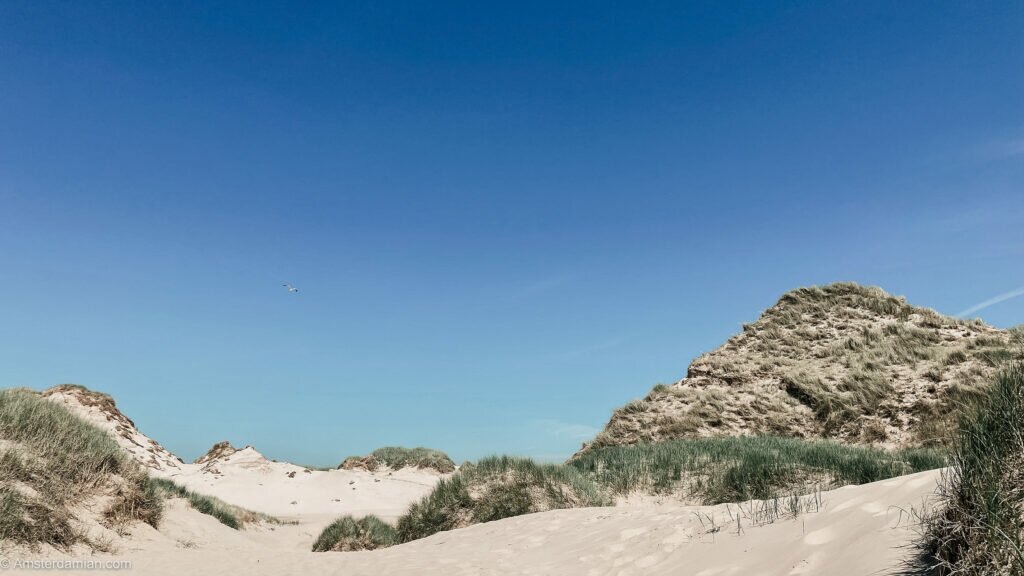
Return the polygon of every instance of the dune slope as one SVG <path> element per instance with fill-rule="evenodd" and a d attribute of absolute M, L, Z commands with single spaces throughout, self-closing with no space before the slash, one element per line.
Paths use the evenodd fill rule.
<path fill-rule="evenodd" d="M 442 575 L 587 575 L 760 576 L 814 574 L 857 576 L 883 574 L 900 564 L 915 533 L 905 510 L 920 509 L 932 496 L 941 472 L 931 471 L 866 485 L 852 486 L 820 494 L 820 511 L 756 526 L 745 516 L 736 527 L 737 506 L 691 507 L 670 505 L 556 510 L 511 518 L 443 533 L 411 543 L 373 552 L 315 553 L 285 548 L 295 527 L 279 527 L 274 531 L 233 532 L 187 509 L 169 510 L 167 524 L 158 531 L 143 525 L 118 557 L 132 561 L 133 570 L 152 575 L 245 573 L 249 574 Z"/>
<path fill-rule="evenodd" d="M 697 358 L 689 366 L 686 377 L 670 385 L 658 385 L 646 396 L 616 410 L 602 432 L 584 449 L 695 437 L 767 434 L 796 437 L 828 437 L 855 443 L 868 443 L 891 448 L 939 444 L 954 427 L 961 402 L 982 395 L 1000 366 L 1011 359 L 1024 357 L 1024 331 L 1000 330 L 976 320 L 963 320 L 944 316 L 930 309 L 914 306 L 877 288 L 845 283 L 791 290 L 752 323 L 715 350 Z"/>

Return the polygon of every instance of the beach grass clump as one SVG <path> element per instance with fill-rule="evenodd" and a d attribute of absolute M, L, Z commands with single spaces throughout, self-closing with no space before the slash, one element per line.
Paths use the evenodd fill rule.
<path fill-rule="evenodd" d="M 612 503 L 604 488 L 573 467 L 557 464 L 539 464 L 527 458 L 496 456 L 483 459 L 474 464 L 465 466 L 451 477 L 441 479 L 430 494 L 412 505 L 398 521 L 397 530 L 400 541 L 405 542 L 426 537 L 438 532 L 530 513 L 556 509 L 608 505 Z"/>
<path fill-rule="evenodd" d="M 395 528 L 373 515 L 368 515 L 357 519 L 350 515 L 346 515 L 334 521 L 322 531 L 312 548 L 313 552 L 371 550 L 391 546 L 400 542 Z"/>
<path fill-rule="evenodd" d="M 636 492 L 676 495 L 705 505 L 754 499 L 766 500 L 802 492 L 870 482 L 945 466 L 944 452 L 932 449 L 910 449 L 890 451 L 868 446 L 844 444 L 828 440 L 811 440 L 766 436 L 744 436 L 689 439 L 646 444 L 601 447 L 579 454 L 568 464 L 615 494 L 626 495 Z"/>
<path fill-rule="evenodd" d="M 155 526 L 159 523 L 162 511 L 160 502 L 148 485 L 144 471 L 108 434 L 77 416 L 63 406 L 45 399 L 35 392 L 27 389 L 0 390 L 0 539 L 33 547 L 43 543 L 65 548 L 77 543 L 94 544 L 76 525 L 71 510 L 89 499 L 105 494 L 112 496 L 102 513 L 103 519 L 114 529 L 132 521 L 143 521 Z"/>
<path fill-rule="evenodd" d="M 438 450 L 422 447 L 410 448 L 394 447 L 384 447 L 374 450 L 371 454 L 376 460 L 391 469 L 396 470 L 408 467 L 424 469 L 431 469 L 443 473 L 449 473 L 455 471 L 455 464 L 447 454 Z"/>
<path fill-rule="evenodd" d="M 1022 533 L 1024 514 L 1024 364 L 1016 363 L 1001 372 L 985 398 L 961 419 L 959 432 L 951 456 L 952 465 L 940 488 L 943 505 L 925 519 L 925 531 L 919 543 L 921 553 L 907 574 L 925 575 L 1004 576 L 1024 574 L 1024 537 Z"/>
<path fill-rule="evenodd" d="M 448 455 L 441 451 L 423 447 L 409 448 L 397 446 L 377 448 L 368 456 L 351 456 L 345 459 L 338 468 L 343 469 L 363 469 L 371 472 L 383 467 L 393 470 L 397 470 L 405 468 L 414 468 L 426 470 L 433 470 L 445 474 L 454 472 L 456 468 L 455 464 Z"/>
<path fill-rule="evenodd" d="M 211 516 L 226 526 L 238 530 L 243 528 L 247 524 L 263 522 L 274 524 L 284 524 L 281 520 L 269 515 L 245 509 L 225 502 L 215 497 L 201 494 L 191 491 L 169 479 L 163 478 L 150 478 L 148 482 L 152 490 L 162 498 L 182 498 L 188 501 L 190 507 L 203 514 Z"/>

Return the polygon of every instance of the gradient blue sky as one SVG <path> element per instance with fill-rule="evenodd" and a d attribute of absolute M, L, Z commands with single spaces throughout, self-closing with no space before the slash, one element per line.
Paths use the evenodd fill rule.
<path fill-rule="evenodd" d="M 842 280 L 873 284 L 951 315 L 1007 293 L 1011 297 L 973 312 L 1000 327 L 1024 322 L 1024 4 L 1017 2 L 648 2 L 177 3 L 5 1 L 0 13 L 0 385 L 40 388 L 71 381 L 111 393 L 145 432 L 188 459 L 219 439 L 254 445 L 272 457 L 325 465 L 388 443 L 444 448 L 460 461 L 495 452 L 564 458 L 605 422 L 613 408 L 683 374 L 692 357 L 715 347 L 791 287 Z"/>

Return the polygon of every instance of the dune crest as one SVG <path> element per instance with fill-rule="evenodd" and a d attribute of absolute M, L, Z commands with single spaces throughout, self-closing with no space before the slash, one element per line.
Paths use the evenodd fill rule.
<path fill-rule="evenodd" d="M 185 464 L 183 460 L 138 430 L 134 422 L 120 411 L 111 396 L 74 384 L 62 384 L 48 389 L 42 392 L 43 397 L 64 406 L 80 417 L 110 434 L 119 445 L 140 463 L 153 471 L 164 472 L 179 470 Z"/>
<path fill-rule="evenodd" d="M 802 438 L 832 438 L 846 442 L 898 448 L 938 445 L 955 429 L 959 405 L 984 393 L 1000 366 L 1011 360 L 1024 358 L 1024 331 L 997 329 L 978 320 L 966 320 L 945 316 L 929 308 L 918 307 L 881 289 L 846 282 L 788 291 L 770 308 L 715 350 L 698 356 L 689 366 L 685 377 L 669 385 L 657 385 L 647 396 L 617 409 L 603 430 L 582 449 L 689 438 L 768 434 Z"/>

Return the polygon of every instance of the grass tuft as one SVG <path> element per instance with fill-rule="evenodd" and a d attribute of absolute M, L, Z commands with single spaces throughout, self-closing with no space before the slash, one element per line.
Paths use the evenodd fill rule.
<path fill-rule="evenodd" d="M 397 530 L 399 539 L 404 542 L 426 537 L 438 532 L 529 513 L 562 508 L 610 505 L 611 501 L 604 489 L 576 469 L 565 465 L 540 464 L 525 458 L 502 456 L 487 458 L 461 469 L 451 477 L 440 480 L 432 492 L 411 507 L 398 521 Z"/>
<path fill-rule="evenodd" d="M 1021 527 L 1024 514 L 1024 364 L 1017 363 L 1002 372 L 986 397 L 977 404 L 974 411 L 961 419 L 959 434 L 953 450 L 951 471 L 944 479 L 940 493 L 945 506 L 925 519 L 925 534 L 920 543 L 920 555 L 915 566 L 909 568 L 907 574 L 937 576 L 956 575 L 971 576 L 1004 576 L 1024 574 L 1024 544 Z"/>
<path fill-rule="evenodd" d="M 436 450 L 422 447 L 410 448 L 394 446 L 392 447 L 383 447 L 373 451 L 368 457 L 350 456 L 338 468 L 362 468 L 372 471 L 382 466 L 395 470 L 406 468 L 432 469 L 442 473 L 450 473 L 455 471 L 456 467 L 454 463 L 446 453 Z"/>
<path fill-rule="evenodd" d="M 373 515 L 369 515 L 358 519 L 347 515 L 336 520 L 322 531 L 312 548 L 313 552 L 371 550 L 387 547 L 398 543 L 398 536 L 395 528 Z"/>

